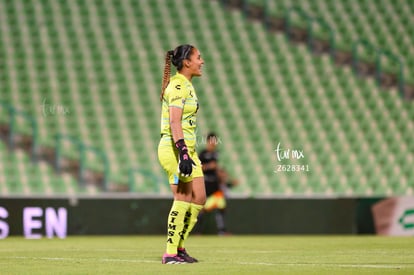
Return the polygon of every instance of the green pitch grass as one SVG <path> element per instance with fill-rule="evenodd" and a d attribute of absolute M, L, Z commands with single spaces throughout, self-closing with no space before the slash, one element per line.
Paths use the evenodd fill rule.
<path fill-rule="evenodd" d="M 200 263 L 181 265 L 161 265 L 161 256 L 164 250 L 165 236 L 136 236 L 94 237 L 69 237 L 65 239 L 49 239 L 29 240 L 18 237 L 10 237 L 0 241 L 0 274 L 150 274 L 227 274 L 350 274 L 414 274 L 414 238 L 335 236 L 232 236 L 227 237 L 207 236 L 192 236 L 187 243 L 187 249 L 190 254 L 199 259 Z"/>

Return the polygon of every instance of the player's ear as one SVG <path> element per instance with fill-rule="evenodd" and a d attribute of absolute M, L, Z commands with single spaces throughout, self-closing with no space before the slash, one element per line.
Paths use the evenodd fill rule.
<path fill-rule="evenodd" d="M 190 60 L 188 59 L 184 59 L 184 66 L 188 68 L 189 66 L 190 68 Z"/>

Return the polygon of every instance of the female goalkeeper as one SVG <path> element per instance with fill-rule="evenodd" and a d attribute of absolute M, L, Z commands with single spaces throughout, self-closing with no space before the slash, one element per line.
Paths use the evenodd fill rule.
<path fill-rule="evenodd" d="M 196 93 L 191 81 L 194 76 L 201 76 L 204 62 L 198 49 L 193 46 L 186 44 L 178 47 L 166 53 L 161 96 L 162 105 L 161 124 L 161 137 L 158 149 L 158 156 L 160 164 L 167 172 L 170 186 L 173 193 L 174 199 L 168 218 L 166 251 L 162 258 L 162 264 L 177 264 L 198 262 L 195 258 L 188 255 L 184 247 L 184 243 L 197 221 L 198 212 L 202 209 L 206 199 L 203 174 L 200 161 L 196 152 L 196 115 L 199 107 Z M 170 78 L 170 72 L 171 62 L 177 68 L 177 73 Z"/>

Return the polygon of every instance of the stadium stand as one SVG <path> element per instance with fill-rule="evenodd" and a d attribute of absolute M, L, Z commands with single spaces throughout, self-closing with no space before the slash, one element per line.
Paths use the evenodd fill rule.
<path fill-rule="evenodd" d="M 410 102 L 403 101 L 396 90 L 384 91 L 377 86 L 374 80 L 357 78 L 350 67 L 337 67 L 328 55 L 315 56 L 303 45 L 292 45 L 282 33 L 267 32 L 261 22 L 247 20 L 241 11 L 225 9 L 220 1 L 183 0 L 171 1 L 162 0 L 146 1 L 52 1 L 0 1 L 0 20 L 1 100 L 34 116 L 39 129 L 37 139 L 42 148 L 56 148 L 56 135 L 70 136 L 96 149 L 97 154 L 86 154 L 85 161 L 87 169 L 102 171 L 105 166 L 99 154 L 105 155 L 108 161 L 108 191 L 125 190 L 125 185 L 134 192 L 168 194 L 168 189 L 164 173 L 157 162 L 156 150 L 159 137 L 160 89 L 164 52 L 180 43 L 191 43 L 199 47 L 205 60 L 204 77 L 194 80 L 201 103 L 199 119 L 199 146 L 203 146 L 203 137 L 212 129 L 220 135 L 221 160 L 231 174 L 239 178 L 241 184 L 232 192 L 243 195 L 397 195 L 413 193 L 413 156 L 414 110 Z M 357 39 L 361 34 L 373 44 L 386 44 L 396 54 L 406 57 L 407 67 L 412 68 L 413 44 L 410 28 L 414 10 L 410 1 L 381 1 L 377 8 L 372 1 L 357 2 L 371 12 L 365 13 L 350 4 L 320 0 L 316 1 L 300 1 L 301 8 L 313 15 L 321 16 L 341 34 L 339 47 L 351 48 L 347 41 Z M 1 189 L 5 194 L 98 192 L 96 188 L 85 190 L 78 187 L 75 179 L 67 174 L 57 175 L 45 161 L 36 166 L 21 150 L 12 155 L 1 142 Z M 75 142 L 65 142 L 60 154 L 68 158 L 80 158 Z M 272 11 L 283 16 L 284 9 L 291 6 L 292 1 L 273 1 Z M 283 161 L 277 160 L 278 143 L 283 150 L 289 150 L 290 158 Z M 295 165 L 309 171 L 274 171 Z M 303 159 L 291 153 L 303 152 Z M 379 20 L 381 12 L 388 15 Z M 25 133 L 29 130 L 17 128 Z"/>
<path fill-rule="evenodd" d="M 403 58 L 405 62 L 405 77 L 407 81 L 413 82 L 414 62 L 412 51 L 414 27 L 413 29 L 414 20 L 412 16 L 414 9 L 414 5 L 412 1 L 403 0 L 395 1 L 384 0 L 378 1 L 373 1 L 367 0 L 354 2 L 350 1 L 309 0 L 301 1 L 292 1 L 288 0 L 284 1 L 247 0 L 247 4 L 254 4 L 258 6 L 267 7 L 267 11 L 270 15 L 282 18 L 291 7 L 298 7 L 305 11 L 309 16 L 320 19 L 331 27 L 335 33 L 336 39 L 336 47 L 342 49 L 352 50 L 353 42 L 363 39 L 377 48 L 391 52 Z M 387 67 L 392 67 L 392 64 L 388 64 Z"/>
<path fill-rule="evenodd" d="M 86 193 L 92 194 L 98 190 L 89 188 L 86 191 L 79 188 L 77 181 L 72 176 L 65 174 L 57 175 L 47 163 L 43 162 L 36 163 L 32 162 L 26 153 L 22 150 L 9 151 L 4 143 L 0 141 L 0 152 L 2 165 L 0 165 L 0 188 L 2 196 L 15 195 L 70 195 Z"/>

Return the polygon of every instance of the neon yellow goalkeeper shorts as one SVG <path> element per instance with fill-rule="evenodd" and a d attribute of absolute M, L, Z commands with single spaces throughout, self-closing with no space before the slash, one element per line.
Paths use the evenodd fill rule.
<path fill-rule="evenodd" d="M 193 178 L 202 177 L 204 176 L 202 170 L 201 165 L 201 161 L 200 161 L 197 153 L 194 148 L 188 148 L 189 153 L 190 157 L 194 162 L 196 166 L 193 166 L 192 174 L 187 177 L 182 176 L 179 172 L 178 165 L 178 150 L 169 144 L 168 145 L 161 141 L 158 147 L 158 158 L 161 165 L 166 172 L 168 176 L 169 184 L 178 184 L 179 181 L 184 182 L 189 182 L 193 180 Z"/>

